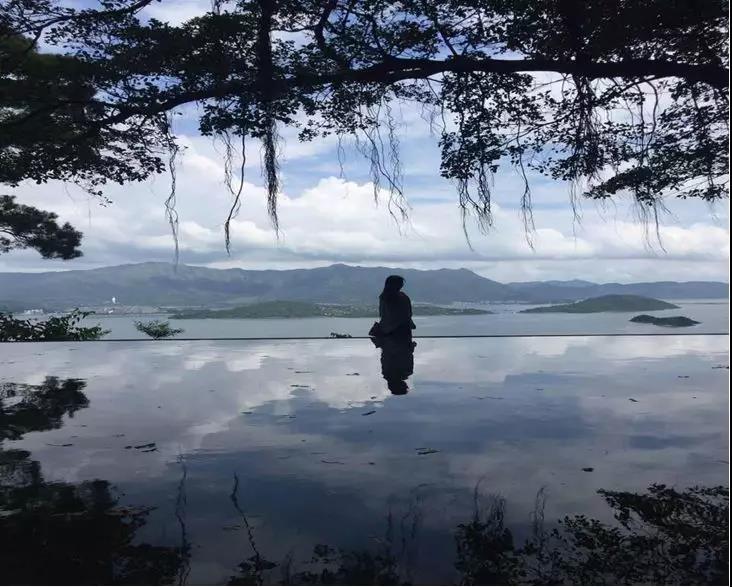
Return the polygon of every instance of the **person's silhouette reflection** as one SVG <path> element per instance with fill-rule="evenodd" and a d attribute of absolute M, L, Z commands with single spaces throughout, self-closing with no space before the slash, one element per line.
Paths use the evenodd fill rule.
<path fill-rule="evenodd" d="M 409 389 L 406 380 L 413 374 L 414 362 L 414 348 L 415 344 L 409 339 L 398 337 L 384 337 L 381 349 L 381 364 L 382 374 L 387 383 L 388 389 L 395 395 L 403 395 L 407 393 Z"/>
<path fill-rule="evenodd" d="M 416 344 L 410 338 L 389 336 L 372 336 L 371 340 L 376 347 L 381 349 L 381 368 L 382 374 L 387 383 L 388 389 L 395 395 L 406 395 L 409 390 L 406 380 L 413 374 L 414 362 L 414 348 Z"/>

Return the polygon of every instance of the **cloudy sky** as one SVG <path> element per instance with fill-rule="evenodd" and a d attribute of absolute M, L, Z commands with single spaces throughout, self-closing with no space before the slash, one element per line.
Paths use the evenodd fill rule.
<path fill-rule="evenodd" d="M 232 227 L 232 251 L 228 256 L 224 246 L 223 226 L 232 198 L 224 184 L 223 146 L 195 133 L 195 109 L 183 111 L 177 122 L 183 150 L 178 175 L 177 206 L 180 222 L 180 259 L 182 263 L 215 267 L 280 268 L 324 266 L 335 262 L 420 268 L 465 267 L 500 281 L 579 278 L 600 281 L 695 280 L 702 279 L 729 280 L 729 207 L 727 201 L 712 207 L 700 202 L 674 200 L 667 203 L 670 212 L 661 218 L 661 247 L 638 218 L 637 210 L 628 199 L 602 207 L 584 201 L 579 222 L 575 220 L 569 201 L 569 186 L 531 175 L 536 231 L 532 236 L 533 250 L 528 244 L 518 205 L 522 189 L 518 175 L 507 167 L 494 178 L 495 227 L 486 235 L 469 225 L 472 249 L 464 235 L 454 186 L 440 177 L 438 144 L 418 112 L 405 106 L 397 108 L 405 192 L 411 208 L 408 222 L 398 222 L 390 215 L 386 194 L 375 204 L 367 164 L 353 147 L 346 145 L 342 174 L 334 139 L 299 144 L 293 131 L 282 129 L 283 193 L 279 202 L 281 232 L 276 235 L 268 218 L 259 167 L 259 151 L 254 143 L 249 147 L 241 211 Z M 113 203 L 104 207 L 73 186 L 61 184 L 27 185 L 2 192 L 16 194 L 21 202 L 52 210 L 84 232 L 83 258 L 67 262 L 42 260 L 34 251 L 20 251 L 0 256 L 0 271 L 33 271 L 89 268 L 113 264 L 174 260 L 174 247 L 163 204 L 170 190 L 170 178 L 163 174 L 144 183 L 110 187 L 106 193 Z M 150 7 L 156 17 L 176 22 L 194 15 L 209 2 L 161 3 Z"/>

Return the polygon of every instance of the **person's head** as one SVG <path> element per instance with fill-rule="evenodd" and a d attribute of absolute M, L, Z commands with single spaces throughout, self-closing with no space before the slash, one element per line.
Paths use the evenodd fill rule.
<path fill-rule="evenodd" d="M 404 278 L 398 275 L 391 275 L 386 278 L 383 291 L 381 295 L 386 296 L 394 295 L 400 291 L 404 285 L 405 282 Z"/>

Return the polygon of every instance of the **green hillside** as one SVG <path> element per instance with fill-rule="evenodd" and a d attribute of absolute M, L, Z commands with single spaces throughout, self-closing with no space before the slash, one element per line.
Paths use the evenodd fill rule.
<path fill-rule="evenodd" d="M 574 303 L 539 307 L 522 310 L 521 313 L 585 313 L 650 311 L 679 308 L 676 305 L 657 299 L 633 295 L 606 295 L 582 300 Z"/>
<path fill-rule="evenodd" d="M 111 304 L 111 299 L 124 306 L 232 307 L 259 302 L 286 300 L 323 304 L 375 305 L 387 275 L 398 274 L 406 279 L 405 290 L 414 302 L 447 306 L 453 303 L 500 302 L 563 303 L 613 294 L 642 296 L 665 299 L 727 299 L 728 284 L 712 282 L 663 282 L 640 284 L 596 284 L 579 280 L 501 284 L 465 269 L 418 270 L 401 268 L 348 266 L 341 264 L 308 269 L 274 270 L 217 269 L 194 266 L 152 262 L 84 270 L 56 271 L 40 273 L 0 273 L 0 306 L 7 306 L 6 311 L 39 308 L 62 310 L 80 306 L 102 307 Z"/>
<path fill-rule="evenodd" d="M 238 318 L 242 319 L 259 318 L 290 318 L 323 317 L 372 318 L 378 317 L 378 311 L 375 306 L 355 305 L 337 305 L 317 304 L 294 301 L 274 301 L 250 304 L 222 310 L 191 310 L 178 312 L 171 315 L 171 319 L 190 319 L 213 318 L 223 319 Z M 447 308 L 427 305 L 413 305 L 413 315 L 478 315 L 492 313 L 484 310 L 474 309 Z"/>
<path fill-rule="evenodd" d="M 687 327 L 699 324 L 700 322 L 696 321 L 685 316 L 659 317 L 644 314 L 636 316 L 630 319 L 631 322 L 652 324 L 657 326 L 668 327 Z"/>

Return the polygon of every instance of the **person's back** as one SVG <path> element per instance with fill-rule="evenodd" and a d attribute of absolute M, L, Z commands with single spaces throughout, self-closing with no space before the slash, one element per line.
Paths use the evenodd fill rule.
<path fill-rule="evenodd" d="M 414 327 L 410 297 L 400 290 L 404 284 L 404 279 L 399 276 L 393 275 L 386 278 L 384 289 L 379 297 L 379 305 L 380 327 L 382 334 L 386 336 L 399 336 L 411 339 L 411 331 Z"/>

